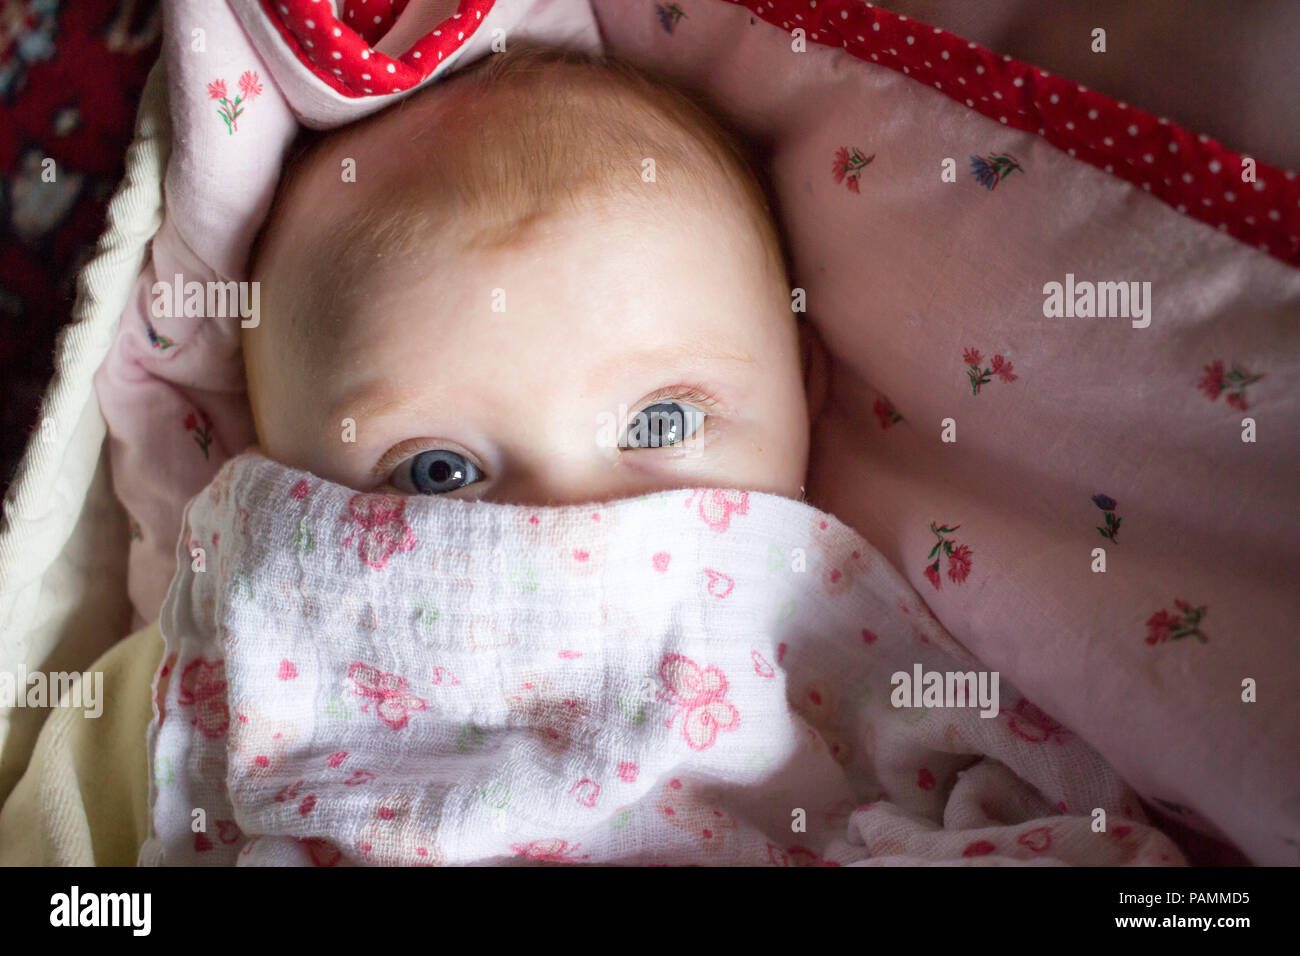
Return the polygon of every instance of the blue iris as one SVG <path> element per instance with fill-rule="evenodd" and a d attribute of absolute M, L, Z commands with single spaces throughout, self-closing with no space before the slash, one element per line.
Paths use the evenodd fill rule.
<path fill-rule="evenodd" d="M 627 434 L 620 443 L 621 447 L 632 448 L 657 448 L 678 444 L 695 434 L 704 417 L 704 413 L 675 401 L 666 401 L 653 404 L 630 419 Z"/>
<path fill-rule="evenodd" d="M 477 468 L 462 455 L 448 450 L 430 450 L 417 455 L 412 461 L 410 468 L 410 481 L 419 493 L 429 495 L 447 493 L 478 481 L 481 476 Z"/>
<path fill-rule="evenodd" d="M 1112 498 L 1103 494 L 1097 494 L 1091 497 L 1093 501 L 1102 511 L 1113 511 L 1117 506 L 1117 502 Z"/>

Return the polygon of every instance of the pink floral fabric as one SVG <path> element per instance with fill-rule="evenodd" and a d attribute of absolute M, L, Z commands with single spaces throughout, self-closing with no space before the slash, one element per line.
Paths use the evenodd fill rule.
<path fill-rule="evenodd" d="M 1293 642 L 1300 525 L 1293 499 L 1299 456 L 1289 433 L 1300 354 L 1300 272 L 1300 180 L 1261 161 L 1252 182 L 1241 178 L 1246 153 L 948 33 L 850 0 L 708 1 L 661 18 L 628 16 L 622 0 L 467 5 L 470 30 L 418 30 L 419 3 L 375 30 L 365 26 L 312 17 L 312 2 L 218 4 L 179 0 L 173 23 L 206 28 L 213 55 L 170 59 L 168 94 L 177 131 L 167 179 L 167 214 L 95 386 L 108 427 L 115 490 L 128 513 L 131 597 L 140 624 L 157 614 L 174 568 L 183 507 L 253 435 L 243 391 L 235 323 L 149 315 L 155 281 L 238 279 L 298 119 L 324 129 L 361 118 L 447 67 L 484 54 L 493 28 L 623 54 L 703 91 L 770 147 L 770 175 L 796 274 L 831 356 L 831 394 L 814 432 L 809 498 L 868 538 L 927 600 L 950 632 L 1103 752 L 1153 809 L 1266 863 L 1294 863 L 1300 840 L 1300 706 L 1294 693 L 1244 695 L 1264 675 L 1284 688 L 1300 682 Z M 1149 327 L 1134 329 L 1127 318 L 1046 318 L 1042 288 L 1069 275 L 1090 281 L 1151 281 L 1155 298 Z M 379 579 L 411 555 L 400 526 L 368 514 L 332 523 L 352 533 L 347 559 Z M 819 552 L 823 594 L 834 599 L 863 574 L 851 551 L 834 542 Z M 250 73 L 260 89 L 228 129 L 208 84 Z M 592 576 L 609 545 L 551 552 L 567 570 Z M 724 567 L 694 569 L 709 598 L 729 601 L 740 583 Z M 502 639 L 487 609 L 467 623 L 473 645 L 487 649 Z M 741 521 L 728 499 L 693 502 L 707 525 Z M 656 575 L 674 575 L 682 559 L 666 547 L 647 558 Z M 292 530 L 302 555 L 330 537 L 306 525 Z M 791 71 L 790 32 L 802 28 L 809 45 Z M 367 90 L 364 63 L 373 56 L 387 77 Z M 939 526 L 960 530 L 927 559 Z M 319 610 L 320 596 L 289 594 L 296 607 Z M 464 577 L 456 555 L 439 566 Z M 432 620 L 437 610 L 422 603 L 412 613 Z"/>
<path fill-rule="evenodd" d="M 1002 681 L 987 711 L 973 701 L 894 699 L 898 673 L 973 673 L 983 668 L 935 621 L 915 592 L 866 541 L 828 515 L 794 500 L 731 489 L 687 489 L 593 506 L 534 508 L 450 499 L 362 495 L 249 453 L 231 460 L 187 510 L 187 540 L 206 550 L 205 571 L 184 564 L 164 606 L 161 624 L 167 651 L 155 684 L 156 717 L 149 730 L 151 832 L 142 863 L 267 865 L 666 864 L 826 866 L 892 863 L 1182 865 L 1185 857 L 1149 822 L 1137 796 L 1086 744 Z M 195 832 L 193 807 L 205 807 L 209 824 Z M 556 561 L 556 552 L 586 554 L 583 562 Z M 1100 833 L 1092 825 L 1098 809 L 1109 822 Z"/>
<path fill-rule="evenodd" d="M 859 531 L 910 581 L 951 634 L 986 663 L 1003 669 L 1038 705 L 1103 752 L 1155 812 L 1226 846 L 1211 862 L 1295 865 L 1300 854 L 1300 657 L 1295 653 L 1300 526 L 1295 490 L 1300 341 L 1300 177 L 1290 170 L 1246 163 L 1248 144 L 1226 144 L 923 23 L 851 0 L 697 3 L 668 39 L 620 14 L 619 0 L 593 0 L 607 44 L 702 92 L 766 145 L 797 285 L 830 353 L 829 398 L 814 428 L 807 499 Z M 1047 314 L 1048 284 L 1087 289 L 1102 282 L 1150 283 L 1149 314 Z M 796 27 L 807 37 L 797 70 L 783 71 Z"/>

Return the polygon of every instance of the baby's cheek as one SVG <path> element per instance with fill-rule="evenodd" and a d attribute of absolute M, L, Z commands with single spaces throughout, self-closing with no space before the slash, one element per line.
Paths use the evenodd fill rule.
<path fill-rule="evenodd" d="M 729 473 L 736 476 L 734 484 L 740 487 L 798 498 L 807 471 L 808 437 L 806 428 L 796 415 L 775 411 L 767 420 L 754 423 L 726 454 L 730 461 Z"/>

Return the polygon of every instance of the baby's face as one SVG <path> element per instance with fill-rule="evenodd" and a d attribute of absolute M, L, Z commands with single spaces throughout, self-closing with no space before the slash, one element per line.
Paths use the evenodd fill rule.
<path fill-rule="evenodd" d="M 284 312 L 308 293 L 304 249 L 357 212 L 401 192 L 401 123 L 393 123 L 347 149 L 359 169 L 356 183 L 339 183 L 337 159 L 323 159 L 294 187 L 314 199 L 295 198 L 282 209 L 285 242 L 276 243 L 259 268 L 264 321 L 243 335 L 250 390 L 262 453 L 357 490 L 430 494 L 534 505 L 596 502 L 685 486 L 737 487 L 798 498 L 805 479 L 809 427 L 796 325 L 785 283 L 772 275 L 741 214 L 679 201 L 552 215 L 527 224 L 508 247 L 469 249 L 416 244 L 405 253 L 336 264 L 347 272 L 346 292 L 322 303 L 305 334 L 293 332 Z"/>

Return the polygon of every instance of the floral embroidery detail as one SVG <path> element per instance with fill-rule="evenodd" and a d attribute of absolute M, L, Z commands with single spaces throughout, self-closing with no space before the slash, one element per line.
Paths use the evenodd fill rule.
<path fill-rule="evenodd" d="M 1018 376 L 1013 373 L 1013 365 L 1000 354 L 995 354 L 990 367 L 981 369 L 983 358 L 981 352 L 974 348 L 965 348 L 963 355 L 963 360 L 969 367 L 967 374 L 971 385 L 973 394 L 978 395 L 980 387 L 989 383 L 993 374 L 1003 381 L 1008 383 L 1016 381 Z"/>
<path fill-rule="evenodd" d="M 1034 853 L 1042 853 L 1051 847 L 1051 826 L 1043 826 L 1023 833 L 1017 839 L 1017 843 L 1026 847 Z"/>
<path fill-rule="evenodd" d="M 855 193 L 860 193 L 859 181 L 862 170 L 874 160 L 875 154 L 864 157 L 861 151 L 855 147 L 840 147 L 836 153 L 832 168 L 834 179 L 837 184 L 843 182 L 849 190 Z"/>
<path fill-rule="evenodd" d="M 143 540 L 141 524 L 134 519 L 130 519 L 129 540 Z"/>
<path fill-rule="evenodd" d="M 308 853 L 314 866 L 321 867 L 334 867 L 342 860 L 342 851 L 329 841 L 319 837 L 302 838 L 294 837 L 295 841 L 304 847 Z"/>
<path fill-rule="evenodd" d="M 721 532 L 726 532 L 730 526 L 732 514 L 741 515 L 748 514 L 748 492 L 697 489 L 686 499 L 685 506 L 690 507 L 698 495 L 700 516 L 711 529 Z"/>
<path fill-rule="evenodd" d="M 594 807 L 599 797 L 601 787 L 597 783 L 589 778 L 583 778 L 569 789 L 568 794 L 574 798 L 577 803 L 588 808 Z"/>
<path fill-rule="evenodd" d="M 962 584 L 970 573 L 973 553 L 968 546 L 946 538 L 945 535 L 955 532 L 960 526 L 937 526 L 931 521 L 930 528 L 938 540 L 926 559 L 934 562 L 925 568 L 924 573 L 936 590 L 940 589 L 940 563 L 945 555 L 948 559 L 947 575 L 953 583 Z"/>
<path fill-rule="evenodd" d="M 387 725 L 394 730 L 399 730 L 408 725 L 410 713 L 427 709 L 426 701 L 408 692 L 406 679 L 395 674 L 381 672 L 376 668 L 361 662 L 353 662 L 347 676 L 355 695 L 375 700 L 375 714 Z M 361 707 L 362 712 L 368 712 L 369 701 Z"/>
<path fill-rule="evenodd" d="M 413 603 L 413 608 L 416 613 L 416 618 L 417 622 L 423 625 L 431 625 L 437 622 L 440 616 L 440 612 L 438 608 L 426 600 L 416 598 Z"/>
<path fill-rule="evenodd" d="M 707 567 L 704 571 L 708 579 L 707 592 L 714 597 L 723 599 L 729 596 L 735 585 L 734 579 L 729 576 Z"/>
<path fill-rule="evenodd" d="M 208 83 L 207 90 L 209 98 L 219 102 L 218 113 L 227 126 L 230 136 L 236 131 L 238 118 L 242 115 L 247 104 L 263 92 L 258 73 L 246 70 L 240 77 L 238 84 L 240 92 L 233 100 L 229 99 L 224 79 L 218 79 Z"/>
<path fill-rule="evenodd" d="M 305 782 L 302 778 L 293 783 L 284 787 L 275 795 L 274 800 L 281 803 L 287 802 L 296 798 Z"/>
<path fill-rule="evenodd" d="M 1175 600 L 1175 614 L 1162 609 L 1153 614 L 1146 622 L 1148 632 L 1145 642 L 1151 645 L 1164 642 L 1171 638 L 1178 639 L 1194 635 L 1200 643 L 1208 643 L 1208 637 L 1200 631 L 1199 626 L 1206 613 L 1206 606 L 1194 606 L 1184 600 Z"/>
<path fill-rule="evenodd" d="M 672 34 L 677 24 L 687 16 L 676 3 L 671 3 L 666 5 L 656 4 L 656 12 L 661 25 L 667 33 Z"/>
<path fill-rule="evenodd" d="M 1264 374 L 1252 375 L 1246 370 L 1241 368 L 1234 362 L 1230 370 L 1225 374 L 1223 361 L 1216 360 L 1204 368 L 1203 377 L 1197 386 L 1214 402 L 1222 392 L 1228 392 L 1226 402 L 1230 406 L 1242 411 L 1249 409 L 1245 394 L 1246 387 L 1262 379 Z"/>
<path fill-rule="evenodd" d="M 296 548 L 305 553 L 310 553 L 314 552 L 316 546 L 315 539 L 308 526 L 305 518 L 300 520 L 294 535 L 293 542 Z"/>
<path fill-rule="evenodd" d="M 1114 514 L 1117 504 L 1115 500 L 1103 494 L 1092 495 L 1092 500 L 1105 514 L 1105 527 L 1096 526 L 1099 534 L 1117 544 L 1116 534 L 1123 520 Z"/>
<path fill-rule="evenodd" d="M 209 458 L 208 449 L 213 440 L 211 429 L 213 423 L 206 413 L 200 410 L 198 415 L 191 411 L 183 421 L 185 430 L 193 432 L 193 437 L 204 455 L 205 459 Z"/>
<path fill-rule="evenodd" d="M 156 333 L 152 326 L 146 325 L 146 331 L 151 347 L 165 351 L 175 345 L 173 341 Z"/>
<path fill-rule="evenodd" d="M 987 157 L 975 155 L 970 156 L 972 172 L 978 183 L 991 191 L 1002 181 L 1015 171 L 1025 172 L 1015 157 L 1008 154 L 993 154 Z"/>
<path fill-rule="evenodd" d="M 210 660 L 200 657 L 188 664 L 182 672 L 178 697 L 178 702 L 183 706 L 195 706 L 196 717 L 191 721 L 206 738 L 215 739 L 222 737 L 229 728 L 229 710 L 225 695 L 227 686 L 224 660 Z"/>
<path fill-rule="evenodd" d="M 1058 744 L 1063 744 L 1068 731 L 1060 724 L 1027 699 L 1022 697 L 1011 711 L 1005 711 L 1011 732 L 1022 739 L 1034 743 L 1044 743 L 1053 738 Z"/>
<path fill-rule="evenodd" d="M 531 841 L 526 844 L 511 844 L 510 848 L 518 856 L 538 862 L 571 862 L 581 859 L 587 859 L 589 855 L 575 856 L 581 845 L 580 843 L 569 844 L 566 840 L 554 838 Z"/>
<path fill-rule="evenodd" d="M 665 723 L 670 729 L 679 714 L 683 714 L 682 735 L 693 750 L 704 750 L 714 745 L 718 732 L 735 730 L 740 725 L 740 715 L 736 708 L 726 700 L 728 682 L 722 671 L 711 665 L 703 669 L 685 656 L 669 653 L 662 659 L 658 674 L 667 689 L 656 692 L 656 697 L 671 704 L 677 708 Z"/>
<path fill-rule="evenodd" d="M 632 810 L 626 806 L 622 806 L 615 809 L 616 816 L 610 819 L 610 825 L 612 829 L 620 831 L 626 828 L 632 814 Z"/>
<path fill-rule="evenodd" d="M 771 843 L 767 842 L 770 863 L 774 866 L 783 867 L 839 867 L 839 863 L 818 855 L 815 851 L 799 845 L 792 845 L 786 851 Z"/>
<path fill-rule="evenodd" d="M 340 516 L 340 520 L 353 522 L 354 526 L 342 545 L 349 548 L 354 538 L 358 538 L 357 552 L 365 564 L 378 570 L 385 569 L 391 556 L 398 551 L 411 551 L 416 543 L 414 533 L 403 517 L 405 501 L 401 495 L 355 494 L 349 501 L 347 514 Z"/>
<path fill-rule="evenodd" d="M 882 396 L 874 401 L 873 410 L 880 423 L 881 429 L 888 429 L 891 425 L 903 421 L 902 417 L 887 399 Z"/>
<path fill-rule="evenodd" d="M 229 845 L 238 841 L 243 834 L 236 821 L 228 819 L 224 819 L 215 821 L 218 828 L 218 839 L 223 844 Z"/>
<path fill-rule="evenodd" d="M 431 681 L 432 685 L 437 686 L 444 684 L 451 686 L 459 686 L 461 683 L 450 668 L 439 666 L 434 666 L 433 671 L 434 675 Z"/>

